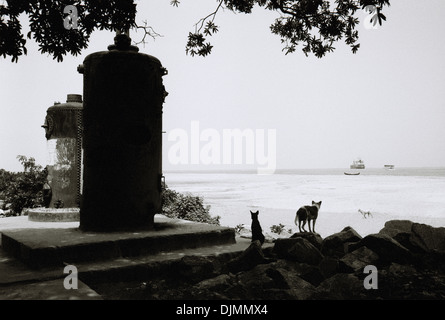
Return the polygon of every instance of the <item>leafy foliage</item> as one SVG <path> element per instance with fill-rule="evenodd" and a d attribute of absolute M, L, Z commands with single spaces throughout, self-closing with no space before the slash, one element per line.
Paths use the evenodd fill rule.
<path fill-rule="evenodd" d="M 246 229 L 245 228 L 244 224 L 239 224 L 234 227 L 236 228 L 234 228 L 236 233 L 240 234 L 242 230 Z"/>
<path fill-rule="evenodd" d="M 355 29 L 360 20 L 354 16 L 359 9 L 373 8 L 377 11 L 376 17 L 380 25 L 386 18 L 381 11 L 384 6 L 390 6 L 389 0 L 338 0 L 334 1 L 320 0 L 217 0 L 218 4 L 214 12 L 199 20 L 195 27 L 195 33 L 190 33 L 186 48 L 187 54 L 205 56 L 211 53 L 212 45 L 206 41 L 205 36 L 210 36 L 218 31 L 218 26 L 213 23 L 221 8 L 241 13 L 250 14 L 255 4 L 268 10 L 280 12 L 280 17 L 275 20 L 270 27 L 271 32 L 279 36 L 284 46 L 283 51 L 287 54 L 295 52 L 298 45 L 302 45 L 302 51 L 307 56 L 312 53 L 319 58 L 323 57 L 326 53 L 334 51 L 333 43 L 342 40 L 351 47 L 352 52 L 356 53 L 360 46 L 357 42 L 359 33 Z M 178 6 L 179 1 L 172 1 L 172 5 Z M 335 2 L 334 8 L 331 2 Z"/>
<path fill-rule="evenodd" d="M 26 40 L 21 32 L 21 25 L 18 19 L 19 14 L 25 13 L 29 18 L 31 31 L 27 35 L 28 39 L 34 38 L 39 45 L 39 51 L 50 54 L 59 62 L 63 60 L 63 56 L 69 53 L 76 55 L 88 46 L 89 37 L 94 30 L 124 30 L 135 26 L 136 5 L 133 0 L 110 0 L 106 1 L 96 0 L 71 1 L 67 0 L 9 0 L 6 5 L 0 5 L 0 55 L 11 56 L 13 62 L 17 62 L 19 56 L 26 53 Z M 64 9 L 68 5 L 74 5 L 77 9 L 79 23 L 77 29 L 65 29 L 63 22 L 65 18 Z"/>
<path fill-rule="evenodd" d="M 188 194 L 182 194 L 170 189 L 166 188 L 162 194 L 162 207 L 163 213 L 167 216 L 172 218 L 176 218 L 198 222 L 220 225 L 219 219 L 221 218 L 219 216 L 211 217 L 209 211 L 211 206 L 204 206 L 202 197 L 195 196 Z"/>
<path fill-rule="evenodd" d="M 281 234 L 283 231 L 285 226 L 284 225 L 280 223 L 279 225 L 272 225 L 270 228 L 270 229 L 272 233 Z"/>
<path fill-rule="evenodd" d="M 283 51 L 288 54 L 296 51 L 298 45 L 307 56 L 310 52 L 319 58 L 335 49 L 333 44 L 342 40 L 351 47 L 352 52 L 356 53 L 359 47 L 357 27 L 359 20 L 355 15 L 359 9 L 373 8 L 376 12 L 372 22 L 381 24 L 386 18 L 382 12 L 383 7 L 391 5 L 388 0 L 225 0 L 217 0 L 216 9 L 195 23 L 195 31 L 189 33 L 186 45 L 186 53 L 192 56 L 208 56 L 214 48 L 207 39 L 218 32 L 219 28 L 215 23 L 216 16 L 220 11 L 225 9 L 238 13 L 252 14 L 253 7 L 257 6 L 281 14 L 270 26 L 271 32 L 279 36 L 283 45 Z M 3 57 L 11 56 L 13 62 L 17 62 L 19 56 L 26 53 L 26 43 L 18 16 L 23 13 L 29 17 L 31 31 L 27 34 L 27 38 L 34 38 L 39 46 L 39 51 L 50 54 L 60 62 L 68 52 L 75 56 L 87 47 L 91 33 L 95 30 L 123 31 L 133 28 L 142 28 L 150 37 L 159 36 L 150 26 L 140 27 L 135 23 L 136 9 L 135 0 L 26 0 L 6 0 L 6 4 L 0 4 L 0 53 Z M 73 5 L 78 9 L 78 29 L 65 29 L 63 21 L 66 17 L 62 10 L 68 5 Z M 179 7 L 181 1 L 171 0 L 170 4 L 175 7 Z"/>
<path fill-rule="evenodd" d="M 186 53 L 191 55 L 192 56 L 198 55 L 200 56 L 204 56 L 209 55 L 213 47 L 210 43 L 204 43 L 205 41 L 205 37 L 200 33 L 189 33 L 188 37 L 188 41 L 186 47 Z"/>
<path fill-rule="evenodd" d="M 371 16 L 370 22 L 374 27 L 377 23 L 378 21 L 379 25 L 382 25 L 382 20 L 386 21 L 386 16 L 382 14 L 380 9 L 375 7 L 376 6 L 369 5 L 365 7 L 364 10 L 366 12 Z"/>
<path fill-rule="evenodd" d="M 172 5 L 178 7 L 178 5 L 181 3 L 177 0 L 173 0 L 169 3 Z"/>
<path fill-rule="evenodd" d="M 10 184 L 16 179 L 17 173 L 10 172 L 3 169 L 0 169 L 0 200 L 4 200 L 6 195 L 6 192 Z M 0 207 L 0 209 L 4 209 L 2 208 Z"/>
<path fill-rule="evenodd" d="M 15 213 L 20 214 L 24 208 L 31 208 L 43 206 L 43 193 L 42 189 L 47 177 L 47 171 L 39 165 L 35 165 L 35 159 L 31 157 L 29 159 L 25 156 L 17 156 L 25 171 L 14 174 L 11 175 L 14 177 L 5 183 L 4 195 L 5 197 L 5 203 L 10 203 L 10 209 Z"/>

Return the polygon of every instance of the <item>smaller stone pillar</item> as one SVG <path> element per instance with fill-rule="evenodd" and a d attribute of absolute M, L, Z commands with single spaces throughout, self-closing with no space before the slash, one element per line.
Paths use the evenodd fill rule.
<path fill-rule="evenodd" d="M 48 160 L 47 159 L 48 179 L 48 183 L 51 189 L 51 199 L 49 202 L 49 208 L 80 208 L 82 149 L 82 138 L 81 134 L 82 122 L 82 96 L 77 94 L 68 94 L 66 103 L 56 103 L 48 109 L 44 125 L 47 142 Z"/>

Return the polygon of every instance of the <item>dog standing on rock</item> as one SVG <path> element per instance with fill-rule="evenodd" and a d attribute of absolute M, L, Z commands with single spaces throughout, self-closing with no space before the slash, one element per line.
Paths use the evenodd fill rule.
<path fill-rule="evenodd" d="M 315 224 L 322 201 L 318 202 L 312 201 L 312 205 L 310 206 L 304 206 L 298 209 L 297 213 L 296 211 L 295 223 L 298 227 L 301 233 L 302 231 L 305 232 L 307 231 L 304 228 L 304 227 L 307 221 L 309 228 L 309 232 L 311 232 L 315 233 Z M 313 222 L 312 231 L 311 228 L 311 220 Z M 303 225 L 301 226 L 302 221 Z"/>
<path fill-rule="evenodd" d="M 262 230 L 260 223 L 258 219 L 259 211 L 254 212 L 250 211 L 252 220 L 251 228 L 252 234 L 252 242 L 259 240 L 262 246 L 265 240 L 265 236 L 263 235 Z"/>

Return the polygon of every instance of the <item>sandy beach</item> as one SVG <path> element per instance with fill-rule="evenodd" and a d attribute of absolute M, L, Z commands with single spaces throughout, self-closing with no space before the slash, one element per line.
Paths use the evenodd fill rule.
<path fill-rule="evenodd" d="M 342 230 L 347 226 L 351 226 L 362 236 L 379 232 L 388 220 L 408 220 L 437 227 L 445 227 L 445 178 L 441 169 L 439 176 L 432 171 L 419 170 L 387 172 L 367 169 L 367 173 L 360 176 L 346 176 L 336 171 L 320 170 L 308 175 L 307 171 L 268 175 L 261 175 L 242 173 L 166 173 L 167 184 L 170 189 L 203 197 L 205 205 L 209 205 L 211 216 L 220 216 L 220 224 L 223 226 L 236 227 L 243 224 L 246 229 L 250 229 L 251 220 L 250 211 L 260 210 L 259 219 L 264 233 L 271 233 L 271 226 L 282 224 L 285 232 L 280 236 L 285 236 L 298 231 L 298 227 L 294 224 L 295 214 L 299 206 L 311 204 L 311 200 L 323 202 L 321 207 L 315 229 L 323 238 Z M 79 222 L 36 222 L 28 221 L 27 217 L 10 217 L 0 219 L 0 230 L 19 227 L 28 228 L 42 228 L 46 227 L 67 228 L 78 227 Z M 365 218 L 358 210 L 372 213 Z"/>
<path fill-rule="evenodd" d="M 354 176 L 346 176 L 337 172 L 322 171 L 314 172 L 322 174 L 298 174 L 292 173 L 269 175 L 206 173 L 178 173 L 166 174 L 167 186 L 174 190 L 203 197 L 205 204 L 210 205 L 211 216 L 220 216 L 221 225 L 233 227 L 242 224 L 250 228 L 250 211 L 260 210 L 259 219 L 264 231 L 269 232 L 271 226 L 282 224 L 286 230 L 291 229 L 293 233 L 299 229 L 294 225 L 295 213 L 299 207 L 311 204 L 311 200 L 322 201 L 319 217 L 316 223 L 316 231 L 323 237 L 342 230 L 345 226 L 351 226 L 363 236 L 377 232 L 384 227 L 385 222 L 391 220 L 409 220 L 437 227 L 445 226 L 445 177 L 432 174 L 421 175 L 427 171 L 413 170 L 404 175 L 402 170 L 385 174 L 387 172 L 367 170 L 368 175 Z M 365 219 L 359 210 L 372 212 Z"/>

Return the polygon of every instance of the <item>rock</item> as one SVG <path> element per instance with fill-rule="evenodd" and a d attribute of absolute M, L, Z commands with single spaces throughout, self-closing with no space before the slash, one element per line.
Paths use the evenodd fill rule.
<path fill-rule="evenodd" d="M 386 222 L 383 229 L 381 229 L 379 233 L 388 235 L 389 236 L 393 238 L 398 234 L 401 233 L 411 233 L 411 229 L 413 224 L 413 222 L 408 220 L 391 220 Z"/>
<path fill-rule="evenodd" d="M 415 253 L 422 253 L 426 250 L 416 242 L 413 238 L 412 227 L 414 223 L 408 220 L 392 220 L 386 222 L 384 228 L 379 231 L 379 234 L 383 234 L 387 235 L 395 240 L 412 252 Z"/>
<path fill-rule="evenodd" d="M 218 291 L 222 291 L 230 287 L 232 284 L 231 282 L 232 278 L 230 275 L 226 274 L 222 274 L 216 277 L 204 280 L 198 283 L 195 287 L 200 290 Z"/>
<path fill-rule="evenodd" d="M 397 299 L 408 300 L 415 300 L 436 299 L 443 300 L 445 297 L 445 277 L 443 273 L 432 270 L 428 270 L 418 269 L 411 265 L 400 264 L 396 263 L 391 263 L 388 267 L 378 269 L 378 290 L 368 290 L 367 295 L 368 298 L 386 299 L 391 300 Z"/>
<path fill-rule="evenodd" d="M 286 282 L 277 274 L 270 272 L 275 278 L 270 276 L 267 271 L 270 270 L 274 270 L 270 266 L 266 265 L 259 265 L 248 271 L 239 273 L 237 276 L 237 280 L 238 292 L 245 296 L 236 296 L 231 298 L 240 299 L 251 299 L 255 297 L 259 299 L 265 299 L 266 294 L 264 293 L 269 289 L 288 289 Z"/>
<path fill-rule="evenodd" d="M 335 258 L 329 257 L 324 257 L 320 263 L 318 267 L 321 275 L 322 275 L 323 279 L 326 279 L 334 275 L 339 272 L 339 260 Z"/>
<path fill-rule="evenodd" d="M 413 223 L 412 228 L 411 242 L 415 244 L 423 249 L 427 252 L 435 250 L 440 251 L 445 251 L 445 228 L 442 227 L 436 228 L 425 224 Z"/>
<path fill-rule="evenodd" d="M 252 269 L 254 267 L 259 264 L 271 262 L 265 258 L 264 254 L 261 248 L 261 244 L 259 240 L 255 240 L 257 241 L 252 242 L 246 250 L 237 257 L 234 258 L 227 263 L 227 267 L 229 272 L 235 273 Z"/>
<path fill-rule="evenodd" d="M 368 265 L 375 265 L 378 261 L 379 257 L 376 253 L 369 249 L 365 245 L 359 248 L 349 253 L 348 253 L 339 260 L 340 270 L 347 272 L 356 272 L 360 271 L 363 272 L 363 269 Z"/>
<path fill-rule="evenodd" d="M 445 228 L 441 227 L 437 228 L 428 225 L 416 223 L 406 220 L 393 220 L 386 222 L 384 228 L 378 234 L 386 234 L 397 241 L 411 251 L 417 253 L 426 252 L 430 252 L 434 250 L 441 251 L 445 251 Z"/>
<path fill-rule="evenodd" d="M 291 274 L 295 275 L 315 286 L 318 286 L 324 279 L 318 267 L 314 265 L 309 265 L 309 264 L 292 261 L 281 259 L 270 265 L 274 268 L 279 268 L 285 270 Z"/>
<path fill-rule="evenodd" d="M 296 257 L 296 261 L 313 265 L 318 265 L 323 257 L 320 251 L 308 241 L 304 239 L 300 239 L 302 240 L 295 243 L 295 244 L 289 251 L 290 256 Z"/>
<path fill-rule="evenodd" d="M 289 289 L 288 293 L 293 299 L 304 300 L 308 298 L 315 293 L 315 288 L 312 284 L 301 277 L 294 274 L 283 269 L 277 269 L 278 272 L 280 272 Z"/>
<path fill-rule="evenodd" d="M 318 249 L 314 246 L 307 240 L 303 238 L 299 237 L 297 238 L 277 239 L 274 246 L 273 253 L 277 255 L 278 257 L 294 261 L 316 265 L 320 262 L 323 256 Z"/>
<path fill-rule="evenodd" d="M 282 239 L 277 239 L 275 242 L 272 252 L 274 254 L 280 258 L 284 258 L 286 259 L 288 258 L 290 249 L 302 238 L 284 238 Z M 292 260 L 294 259 L 290 259 L 288 260 Z"/>
<path fill-rule="evenodd" d="M 308 282 L 304 280 L 294 273 L 286 269 L 280 268 L 272 264 L 270 265 L 257 265 L 254 269 L 238 274 L 238 285 L 242 288 L 238 288 L 238 292 L 243 292 L 246 294 L 241 297 L 239 296 L 231 298 L 252 299 L 265 299 L 269 300 L 286 299 L 305 299 L 312 295 L 315 291 L 315 287 Z"/>
<path fill-rule="evenodd" d="M 322 243 L 321 250 L 322 254 L 326 256 L 331 256 L 341 258 L 347 251 L 348 243 L 360 241 L 362 238 L 353 228 L 348 226 L 341 231 L 325 238 Z"/>
<path fill-rule="evenodd" d="M 157 277 L 145 280 L 143 287 L 125 287 L 127 291 L 121 296 L 142 299 L 191 299 L 248 300 L 261 299 L 265 300 L 320 299 L 402 299 L 406 300 L 421 299 L 445 299 L 445 250 L 443 240 L 445 236 L 445 228 L 437 228 L 412 222 L 407 220 L 393 220 L 387 222 L 382 230 L 377 234 L 372 234 L 362 238 L 350 227 L 321 241 L 321 250 L 331 255 L 324 254 L 316 247 L 321 237 L 308 233 L 296 234 L 291 238 L 277 239 L 275 246 L 263 249 L 258 241 L 253 243 L 242 253 L 224 254 L 218 257 L 187 256 L 180 260 L 171 261 L 164 265 L 162 273 Z M 366 265 L 374 265 L 377 269 L 377 277 L 378 290 L 365 289 L 364 285 L 369 273 L 364 272 Z M 276 256 L 276 260 L 267 259 L 271 256 Z M 120 291 L 113 288 L 113 294 Z M 148 278 L 152 277 L 151 273 L 147 273 Z"/>
<path fill-rule="evenodd" d="M 176 269 L 176 276 L 182 280 L 180 281 L 198 282 L 203 280 L 209 278 L 213 277 L 217 275 L 217 268 L 214 261 L 207 257 L 197 256 L 185 256 L 177 263 L 172 265 L 172 268 Z"/>
<path fill-rule="evenodd" d="M 315 286 L 318 286 L 324 279 L 320 272 L 318 267 L 314 265 L 311 265 L 304 263 L 282 259 L 280 259 L 275 262 L 270 264 L 270 267 L 285 270 L 289 273 L 297 276 Z"/>
<path fill-rule="evenodd" d="M 296 238 L 300 237 L 305 239 L 307 240 L 319 250 L 321 250 L 322 241 L 323 241 L 322 237 L 317 233 L 303 232 L 296 232 L 298 233 L 294 233 L 290 238 Z"/>
<path fill-rule="evenodd" d="M 365 246 L 369 249 L 375 252 L 379 257 L 379 262 L 384 263 L 396 262 L 401 263 L 407 263 L 412 259 L 412 255 L 410 251 L 398 242 L 392 238 L 385 234 L 370 234 L 365 237 L 358 243 L 354 246 L 356 249 L 362 246 Z"/>
<path fill-rule="evenodd" d="M 351 274 L 342 273 L 338 273 L 322 282 L 316 289 L 316 292 L 309 298 L 314 299 L 344 300 L 355 299 L 360 299 L 365 297 L 365 291 L 363 283 L 359 278 Z"/>
<path fill-rule="evenodd" d="M 435 270 L 437 270 L 445 274 L 445 252 L 441 251 L 433 250 L 433 251 L 425 253 L 418 262 L 418 266 L 419 266 L 424 269 Z"/>
<path fill-rule="evenodd" d="M 417 271 L 413 266 L 407 265 L 403 265 L 396 263 L 391 263 L 388 269 L 388 273 L 391 275 L 399 277 L 401 276 L 405 277 L 409 277 L 409 278 L 413 276 L 417 273 Z"/>

